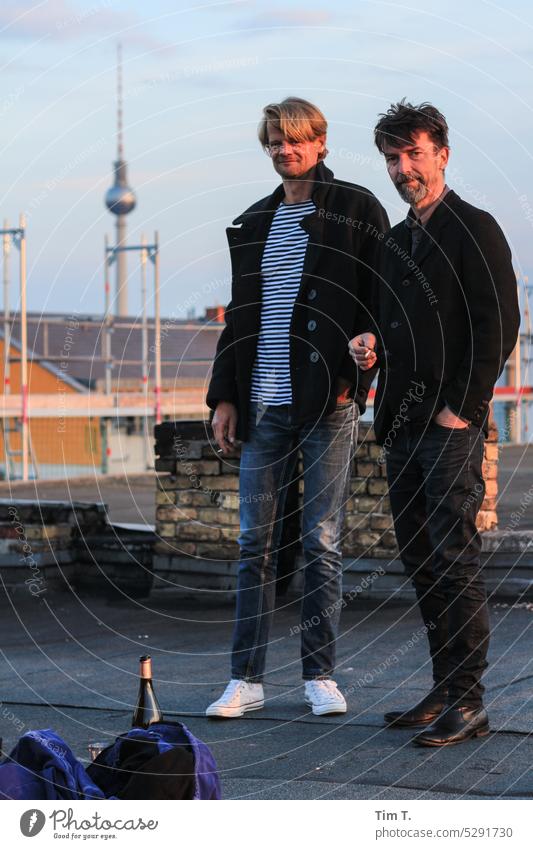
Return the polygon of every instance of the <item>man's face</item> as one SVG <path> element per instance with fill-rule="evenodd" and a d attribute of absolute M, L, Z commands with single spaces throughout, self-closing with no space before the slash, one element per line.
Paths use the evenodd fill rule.
<path fill-rule="evenodd" d="M 310 141 L 297 142 L 286 139 L 279 128 L 268 126 L 268 137 L 269 145 L 273 146 L 269 152 L 275 170 L 283 179 L 298 179 L 305 176 L 308 172 L 316 166 L 319 160 L 319 154 L 323 151 L 326 138 L 322 136 Z"/>
<path fill-rule="evenodd" d="M 448 160 L 449 149 L 445 147 L 438 150 L 426 131 L 415 133 L 411 142 L 394 147 L 388 143 L 384 144 L 384 154 L 389 175 L 403 200 L 410 204 L 418 204 L 430 195 L 431 201 L 442 192 L 444 177 L 443 173 Z"/>

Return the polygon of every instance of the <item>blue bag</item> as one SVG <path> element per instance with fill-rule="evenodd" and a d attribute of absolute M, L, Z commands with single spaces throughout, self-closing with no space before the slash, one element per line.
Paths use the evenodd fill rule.
<path fill-rule="evenodd" d="M 68 745 L 50 729 L 30 731 L 23 735 L 9 756 L 0 763 L 0 799 L 47 799 L 68 800 L 91 799 L 174 799 L 213 800 L 221 798 L 220 782 L 214 758 L 208 746 L 198 739 L 181 723 L 162 722 L 153 725 L 148 729 L 133 728 L 117 738 L 113 744 L 102 751 L 94 763 L 85 768 L 75 757 Z"/>

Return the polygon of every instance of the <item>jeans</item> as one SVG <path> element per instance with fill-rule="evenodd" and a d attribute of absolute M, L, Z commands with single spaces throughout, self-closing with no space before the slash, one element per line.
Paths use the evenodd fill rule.
<path fill-rule="evenodd" d="M 387 457 L 387 471 L 391 504 L 400 555 L 407 573 L 412 579 L 428 638 L 435 688 L 447 688 L 449 704 L 480 707 L 484 689 L 480 678 L 487 666 L 486 658 L 489 639 L 489 625 L 485 585 L 480 563 L 481 542 L 476 526 L 476 516 L 483 501 L 485 488 L 482 472 L 484 434 L 474 424 L 462 429 L 450 429 L 431 422 L 415 427 L 412 423 L 405 425 L 396 433 Z"/>
<path fill-rule="evenodd" d="M 276 566 L 286 492 L 296 470 L 298 450 L 303 458 L 304 499 L 302 525 L 302 540 L 305 563 L 305 571 L 302 607 L 301 654 L 304 680 L 330 677 L 335 667 L 335 648 L 342 598 L 342 556 L 340 543 L 345 503 L 349 493 L 349 483 L 358 419 L 358 408 L 354 402 L 339 404 L 333 413 L 316 422 L 298 426 L 291 424 L 291 405 L 263 406 L 251 402 L 249 440 L 242 444 L 240 472 L 240 561 L 238 577 L 237 606 L 232 655 L 232 677 L 260 683 L 264 673 L 270 626 L 275 604 Z"/>

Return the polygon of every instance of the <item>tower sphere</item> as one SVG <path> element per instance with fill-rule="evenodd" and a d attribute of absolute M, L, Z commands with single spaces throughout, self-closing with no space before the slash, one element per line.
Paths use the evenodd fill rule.
<path fill-rule="evenodd" d="M 133 191 L 129 188 L 115 185 L 108 190 L 105 197 L 105 203 L 110 212 L 116 215 L 123 215 L 132 211 L 136 204 L 136 197 Z"/>
<path fill-rule="evenodd" d="M 105 203 L 110 212 L 116 215 L 123 215 L 127 214 L 133 210 L 136 204 L 136 196 L 132 189 L 127 185 L 126 170 L 126 162 L 118 160 L 115 164 L 115 183 L 107 192 L 105 198 Z"/>

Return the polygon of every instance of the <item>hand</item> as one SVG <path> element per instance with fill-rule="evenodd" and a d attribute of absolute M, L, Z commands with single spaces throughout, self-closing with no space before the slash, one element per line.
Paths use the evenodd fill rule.
<path fill-rule="evenodd" d="M 336 382 L 336 392 L 337 404 L 342 403 L 348 401 L 350 396 L 350 392 L 353 384 L 340 375 Z"/>
<path fill-rule="evenodd" d="M 230 402 L 220 401 L 217 405 L 212 421 L 212 427 L 216 441 L 223 454 L 227 454 L 232 450 L 235 441 L 236 427 L 238 419 L 238 411 L 235 405 Z"/>
<path fill-rule="evenodd" d="M 434 422 L 439 425 L 451 429 L 463 429 L 469 427 L 469 422 L 462 419 L 453 413 L 448 406 L 444 406 L 444 408 L 437 413 L 433 418 Z"/>
<path fill-rule="evenodd" d="M 377 341 L 376 337 L 373 333 L 367 332 L 354 337 L 348 344 L 350 355 L 360 369 L 365 371 L 371 368 L 376 364 L 377 356 L 374 349 Z"/>

